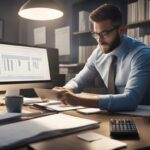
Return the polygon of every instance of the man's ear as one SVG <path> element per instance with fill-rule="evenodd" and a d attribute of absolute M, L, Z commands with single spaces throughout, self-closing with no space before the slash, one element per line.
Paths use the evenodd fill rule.
<path fill-rule="evenodd" d="M 125 25 L 121 25 L 119 28 L 119 32 L 121 36 L 122 35 L 126 33 L 126 29 Z"/>

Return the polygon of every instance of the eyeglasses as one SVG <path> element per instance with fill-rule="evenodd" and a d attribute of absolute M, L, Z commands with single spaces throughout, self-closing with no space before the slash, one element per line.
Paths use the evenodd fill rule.
<path fill-rule="evenodd" d="M 98 39 L 100 37 L 105 38 L 113 31 L 119 28 L 118 27 L 118 26 L 115 27 L 109 30 L 105 30 L 101 32 L 97 33 L 98 32 L 91 32 L 92 36 L 96 39 Z"/>

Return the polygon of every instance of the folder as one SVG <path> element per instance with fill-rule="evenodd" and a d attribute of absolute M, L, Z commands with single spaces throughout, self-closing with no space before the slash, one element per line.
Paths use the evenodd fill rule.
<path fill-rule="evenodd" d="M 99 127 L 99 123 L 95 121 L 72 116 L 64 114 L 53 114 L 55 115 L 51 115 L 43 117 L 33 119 L 25 121 L 18 122 L 10 124 L 0 126 L 0 150 L 6 150 L 11 148 L 12 149 L 34 142 L 43 140 L 49 138 L 65 135 L 69 134 L 83 130 L 95 128 L 97 128 Z"/>

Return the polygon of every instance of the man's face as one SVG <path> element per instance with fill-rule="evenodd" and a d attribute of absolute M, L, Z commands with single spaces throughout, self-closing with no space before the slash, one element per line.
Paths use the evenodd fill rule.
<path fill-rule="evenodd" d="M 112 51 L 119 45 L 121 40 L 120 41 L 121 37 L 120 39 L 121 34 L 119 32 L 119 27 L 117 27 L 113 26 L 112 21 L 110 20 L 106 20 L 104 21 L 98 22 L 94 22 L 94 32 L 93 32 L 98 43 L 100 47 L 103 52 L 104 53 L 108 53 Z"/>

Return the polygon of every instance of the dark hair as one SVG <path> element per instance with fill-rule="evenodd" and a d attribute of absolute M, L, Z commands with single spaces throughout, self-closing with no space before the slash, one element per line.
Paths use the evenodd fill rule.
<path fill-rule="evenodd" d="M 98 22 L 106 20 L 109 20 L 107 19 L 111 20 L 114 26 L 120 26 L 122 23 L 122 14 L 118 7 L 114 5 L 110 4 L 102 4 L 104 5 L 100 5 L 97 9 L 93 10 L 90 14 L 90 21 L 94 22 Z"/>

